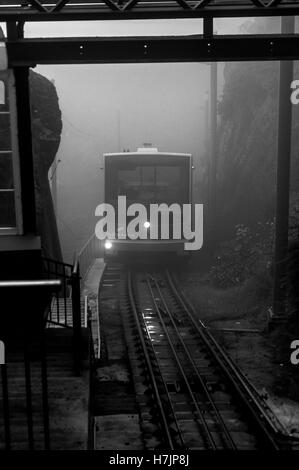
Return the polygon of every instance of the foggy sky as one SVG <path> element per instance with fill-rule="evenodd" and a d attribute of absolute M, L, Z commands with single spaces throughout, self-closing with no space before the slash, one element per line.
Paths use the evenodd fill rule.
<path fill-rule="evenodd" d="M 101 162 L 103 153 L 127 150 L 135 151 L 143 142 L 150 142 L 161 151 L 192 153 L 196 167 L 204 151 L 206 128 L 205 103 L 208 98 L 209 88 L 209 65 L 203 64 L 169 63 L 171 64 L 127 64 L 59 66 L 38 66 L 35 70 L 54 81 L 58 93 L 63 122 L 62 140 L 57 157 L 61 160 L 57 168 L 58 206 L 58 224 L 66 260 L 71 260 L 74 249 L 79 250 L 88 237 L 93 233 L 96 222 L 94 215 L 96 205 L 103 200 Z M 76 36 L 153 35 L 202 34 L 202 19 L 188 20 L 107 21 L 101 22 L 45 23 L 26 23 L 25 37 L 52 36 Z M 247 19 L 220 19 L 215 22 L 215 29 L 220 34 L 239 32 L 239 26 Z M 222 86 L 221 65 L 219 71 L 219 96 Z"/>
<path fill-rule="evenodd" d="M 204 104 L 208 96 L 209 84 L 209 66 L 201 64 L 175 64 L 126 64 L 42 67 L 38 67 L 37 71 L 55 81 L 62 113 L 63 125 L 62 139 L 58 154 L 60 161 L 57 169 L 58 187 L 58 208 L 59 224 L 63 239 L 66 229 L 69 235 L 75 234 L 78 239 L 78 245 L 82 244 L 92 232 L 95 224 L 94 211 L 97 204 L 103 200 L 101 167 L 103 153 L 121 151 L 126 148 L 134 151 L 145 142 L 150 142 L 161 151 L 192 153 L 196 162 L 204 150 L 204 134 L 206 123 Z"/>

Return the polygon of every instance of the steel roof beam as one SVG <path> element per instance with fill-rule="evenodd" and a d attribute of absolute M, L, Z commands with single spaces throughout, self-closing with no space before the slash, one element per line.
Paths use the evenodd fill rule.
<path fill-rule="evenodd" d="M 31 0 L 31 6 L 22 6 L 4 5 L 0 3 L 0 22 L 13 21 L 78 21 L 148 19 L 193 18 L 215 18 L 220 17 L 224 18 L 243 17 L 288 16 L 299 15 L 299 0 L 295 2 L 290 2 L 267 7 L 255 6 L 252 2 L 244 4 L 237 1 L 235 5 L 207 4 L 200 2 L 200 6 L 187 7 L 189 4 L 187 0 L 180 0 L 180 4 L 175 2 L 168 2 L 162 1 L 156 4 L 149 2 L 140 3 L 138 0 L 128 0 L 121 5 L 117 2 L 112 0 L 104 0 L 98 4 L 91 0 L 89 5 L 81 5 L 78 3 L 70 3 L 63 0 L 56 3 L 44 2 L 36 0 Z"/>
<path fill-rule="evenodd" d="M 189 62 L 263 60 L 295 60 L 299 58 L 299 35 L 261 35 L 257 36 L 249 35 L 217 36 L 206 38 L 200 36 L 144 37 L 78 38 L 30 39 L 11 41 L 7 41 L 7 50 L 9 67 L 28 66 L 33 66 L 37 64 L 64 64 L 87 63 L 122 63 L 155 62 Z"/>

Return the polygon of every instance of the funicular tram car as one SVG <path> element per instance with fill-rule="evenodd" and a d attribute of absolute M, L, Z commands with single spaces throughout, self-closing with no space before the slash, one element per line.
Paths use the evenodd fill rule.
<path fill-rule="evenodd" d="M 184 247 L 183 230 L 181 230 L 181 238 L 173 237 L 173 214 L 169 210 L 169 219 L 162 219 L 162 210 L 158 219 L 153 222 L 150 218 L 150 204 L 163 204 L 169 206 L 174 203 L 181 205 L 191 203 L 192 158 L 191 154 L 159 152 L 157 148 L 149 147 L 143 147 L 134 152 L 112 153 L 104 154 L 105 188 L 105 202 L 111 204 L 115 210 L 116 220 L 114 237 L 108 238 L 104 242 L 105 252 L 105 258 L 129 253 L 131 257 L 135 252 L 146 254 L 167 252 L 171 254 L 184 254 Z M 136 203 L 140 203 L 146 207 L 147 213 L 142 221 L 144 237 L 133 240 L 129 237 L 126 231 L 130 222 L 135 216 L 128 215 L 119 222 L 118 213 L 118 196 L 126 196 L 126 207 Z M 162 237 L 161 223 L 168 223 L 169 238 Z"/>

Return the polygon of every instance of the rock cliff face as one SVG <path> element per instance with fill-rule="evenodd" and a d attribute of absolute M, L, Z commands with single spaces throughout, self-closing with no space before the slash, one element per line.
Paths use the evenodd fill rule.
<path fill-rule="evenodd" d="M 245 62 L 241 63 L 226 63 L 224 73 L 225 82 L 222 96 L 218 108 L 220 119 L 218 138 L 217 184 L 218 218 L 222 228 L 226 227 L 228 236 L 234 224 L 241 223 L 249 225 L 271 219 L 274 215 L 275 207 L 278 113 L 279 62 Z M 293 115 L 291 189 L 293 193 L 299 192 L 299 105 L 292 107 Z M 277 19 L 258 27 L 251 23 L 250 32 L 268 32 L 277 27 Z M 294 71 L 294 79 L 299 79 L 299 66 L 295 62 Z"/>
<path fill-rule="evenodd" d="M 45 256 L 60 260 L 62 257 L 56 221 L 48 179 L 48 171 L 55 158 L 60 142 L 62 127 L 61 112 L 59 106 L 57 93 L 54 84 L 46 78 L 35 72 L 31 71 L 30 76 L 31 105 L 33 142 L 36 195 L 36 203 L 38 230 L 41 237 L 43 254 Z"/>
<path fill-rule="evenodd" d="M 226 65 L 224 74 L 225 82 L 223 98 L 219 105 L 221 124 L 219 131 L 219 140 L 217 174 L 219 200 L 223 204 L 219 211 L 228 226 L 238 223 L 249 225 L 256 221 L 262 221 L 272 217 L 274 208 L 276 155 L 278 71 L 278 64 L 268 63 L 235 63 Z"/>

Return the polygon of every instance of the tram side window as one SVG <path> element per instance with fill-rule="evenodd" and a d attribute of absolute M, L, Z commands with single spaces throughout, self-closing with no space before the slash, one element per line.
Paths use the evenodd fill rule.
<path fill-rule="evenodd" d="M 2 79 L 0 82 L 0 229 L 14 229 L 16 226 L 15 201 L 15 192 L 13 174 L 13 163 L 12 159 L 11 136 L 10 115 L 7 103 L 7 95 L 6 84 Z"/>

